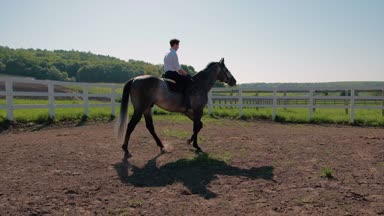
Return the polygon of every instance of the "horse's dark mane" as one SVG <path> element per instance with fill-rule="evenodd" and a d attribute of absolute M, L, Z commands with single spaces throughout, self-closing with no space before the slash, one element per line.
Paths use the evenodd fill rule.
<path fill-rule="evenodd" d="M 202 70 L 197 73 L 192 77 L 194 77 L 199 74 L 205 71 L 206 71 L 212 66 L 218 62 L 209 62 L 211 63 L 207 63 L 209 64 Z"/>
<path fill-rule="evenodd" d="M 205 71 L 207 70 L 212 66 L 218 62 L 211 62 L 206 66 L 207 67 L 202 70 Z"/>

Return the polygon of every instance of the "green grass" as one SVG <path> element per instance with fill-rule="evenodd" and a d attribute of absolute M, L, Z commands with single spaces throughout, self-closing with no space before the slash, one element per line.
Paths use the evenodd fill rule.
<path fill-rule="evenodd" d="M 225 152 L 217 153 L 213 153 L 211 154 L 211 158 L 215 159 L 216 160 L 223 161 L 223 162 L 227 163 L 231 161 L 233 156 L 232 155 L 230 152 L 226 151 Z"/>
<path fill-rule="evenodd" d="M 44 100 L 45 99 L 38 99 L 34 100 L 26 99 L 19 99 L 15 98 L 17 99 L 13 99 L 13 103 L 16 104 L 20 105 L 21 104 L 28 105 L 32 104 L 41 105 L 48 105 L 49 103 L 48 99 Z M 55 104 L 81 104 L 84 103 L 80 100 L 55 100 Z M 89 100 L 89 103 L 92 104 L 98 104 L 103 103 L 103 102 L 95 100 Z M 3 99 L 0 99 L 0 105 L 5 105 L 6 103 L 7 102 Z"/>
<path fill-rule="evenodd" d="M 315 109 L 311 123 L 349 124 L 349 114 L 346 114 L 344 109 L 323 109 Z M 43 123 L 50 120 L 48 109 L 16 109 L 14 112 L 15 121 L 23 123 L 30 122 L 34 122 Z M 369 110 L 355 109 L 355 125 L 368 126 L 384 126 L 384 119 L 381 110 Z M 305 108 L 289 109 L 278 108 L 277 112 L 276 121 L 280 122 L 301 123 L 309 123 L 309 110 Z M 239 111 L 237 107 L 231 108 L 221 108 L 217 107 L 209 117 L 208 113 L 206 108 L 205 111 L 204 122 L 220 122 L 219 118 L 239 119 Z M 84 117 L 83 112 L 83 108 L 55 108 L 55 121 L 63 121 L 82 120 Z M 243 116 L 240 118 L 249 120 L 256 119 L 264 119 L 268 120 L 272 119 L 272 108 L 243 108 Z M 178 122 L 190 121 L 188 118 L 181 114 L 170 113 L 160 108 L 154 109 L 154 120 L 160 120 Z M 89 108 L 89 114 L 88 119 L 103 120 L 111 118 L 111 108 L 107 107 L 100 107 L 96 108 Z M 47 105 L 49 100 L 39 100 L 17 99 L 13 99 L 15 104 L 38 104 Z M 55 100 L 55 104 L 82 104 L 82 100 Z M 6 110 L 0 110 L 0 123 L 6 122 Z M 178 136 L 178 138 L 190 138 L 185 134 L 169 134 L 173 132 L 164 132 L 171 136 Z M 99 101 L 89 100 L 89 104 L 103 103 Z M 0 99 L 0 105 L 6 105 L 5 99 Z M 131 116 L 133 112 L 133 108 L 129 107 L 129 115 Z M 119 115 L 119 109 L 117 109 L 115 114 Z"/>
<path fill-rule="evenodd" d="M 182 139 L 186 140 L 190 138 L 192 134 L 190 131 L 181 130 L 175 129 L 168 129 L 168 128 L 164 130 L 163 129 L 162 133 L 164 136 L 173 137 L 178 139 Z M 201 135 L 199 136 L 198 137 L 198 141 L 199 143 L 203 143 L 205 141 L 205 137 Z"/>
<path fill-rule="evenodd" d="M 321 170 L 320 176 L 326 178 L 330 179 L 333 178 L 334 178 L 334 170 L 332 168 L 328 167 L 322 167 Z"/>
<path fill-rule="evenodd" d="M 112 88 L 102 87 L 89 87 L 88 89 L 88 93 L 91 94 L 110 94 L 112 90 L 110 89 Z M 81 92 L 83 91 L 83 87 L 81 86 L 73 86 L 69 85 L 67 86 L 63 86 L 73 91 L 74 92 Z M 116 89 L 116 94 L 121 95 L 122 93 L 123 84 L 120 84 L 121 88 Z"/>
<path fill-rule="evenodd" d="M 31 122 L 42 123 L 50 121 L 48 109 L 33 109 L 33 111 L 30 109 L 18 109 L 14 111 L 14 121 L 21 123 L 26 123 Z M 57 122 L 66 121 L 79 120 L 84 119 L 83 108 L 59 108 L 55 109 L 56 116 L 54 120 Z M 105 120 L 110 119 L 111 115 L 111 109 L 106 108 L 102 108 L 96 107 L 98 108 L 89 108 L 89 114 L 88 118 L 95 120 Z M 6 113 L 2 110 L 0 113 L 0 122 L 5 120 Z"/>
<path fill-rule="evenodd" d="M 34 109 L 14 109 L 14 119 L 16 122 L 23 123 L 33 122 L 38 123 L 43 123 L 51 121 L 49 117 L 49 110 L 46 108 L 38 108 Z M 65 121 L 82 120 L 84 119 L 84 108 L 55 108 L 55 117 L 54 121 L 57 122 Z M 106 120 L 111 118 L 111 108 L 107 107 L 90 107 L 88 119 L 97 120 Z M 49 100 L 34 100 L 18 99 L 14 99 L 14 104 L 22 104 L 26 105 L 31 104 L 47 105 Z M 78 100 L 56 100 L 55 103 L 58 104 L 82 104 L 82 101 Z M 6 120 L 6 110 L 0 110 L 0 123 L 5 122 Z M 99 104 L 103 102 L 97 101 L 89 101 L 90 104 Z M 4 100 L 0 100 L 0 105 L 6 104 Z"/>
<path fill-rule="evenodd" d="M 344 109 L 317 109 L 313 114 L 313 118 L 311 122 L 315 123 L 348 124 L 350 118 L 349 114 L 346 114 Z M 355 125 L 370 126 L 384 126 L 384 118 L 382 114 L 381 110 L 371 110 L 355 109 Z M 305 108 L 286 109 L 280 108 L 277 111 L 276 121 L 280 122 L 301 123 L 309 123 L 309 110 Z M 272 119 L 272 108 L 243 108 L 243 119 Z M 213 111 L 213 116 L 229 118 L 239 118 L 239 112 L 238 108 L 215 108 Z"/>

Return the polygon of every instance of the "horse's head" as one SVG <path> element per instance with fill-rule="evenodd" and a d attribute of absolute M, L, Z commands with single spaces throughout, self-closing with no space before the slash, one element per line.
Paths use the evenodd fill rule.
<path fill-rule="evenodd" d="M 236 85 L 236 80 L 231 73 L 227 68 L 224 63 L 224 58 L 222 58 L 218 63 L 220 67 L 220 68 L 217 79 L 222 82 L 226 83 L 230 86 L 232 86 Z"/>

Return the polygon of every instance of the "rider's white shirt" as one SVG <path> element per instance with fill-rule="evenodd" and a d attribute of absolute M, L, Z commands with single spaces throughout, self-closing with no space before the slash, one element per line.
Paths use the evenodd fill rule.
<path fill-rule="evenodd" d="M 178 57 L 176 51 L 174 49 L 170 48 L 170 49 L 166 54 L 164 58 L 164 72 L 169 71 L 179 71 L 177 70 L 181 69 L 178 59 Z"/>

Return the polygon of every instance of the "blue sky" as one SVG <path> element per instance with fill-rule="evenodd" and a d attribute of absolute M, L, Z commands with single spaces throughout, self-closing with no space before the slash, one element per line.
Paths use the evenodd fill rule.
<path fill-rule="evenodd" d="M 199 71 L 210 61 L 218 61 L 221 57 L 225 57 L 226 65 L 237 79 L 239 83 L 256 82 L 313 82 L 336 81 L 384 81 L 384 1 L 379 0 L 239 0 L 149 1 L 113 0 L 109 1 L 89 0 L 0 0 L 0 45 L 16 48 L 28 48 L 78 50 L 113 56 L 126 60 L 136 59 L 158 64 L 162 62 L 164 54 L 169 47 L 168 42 L 172 37 L 181 39 L 179 58 L 181 63 L 192 65 Z"/>

